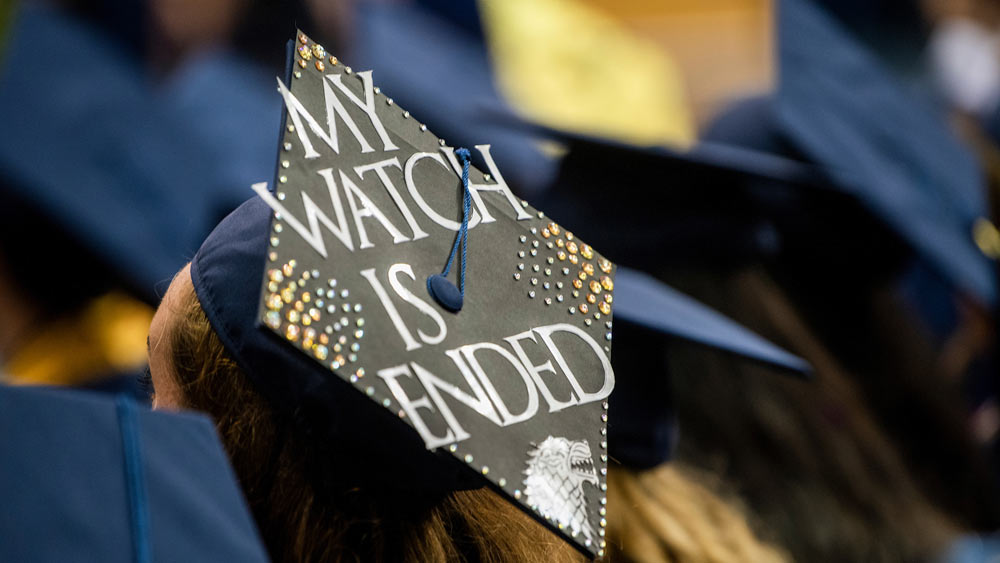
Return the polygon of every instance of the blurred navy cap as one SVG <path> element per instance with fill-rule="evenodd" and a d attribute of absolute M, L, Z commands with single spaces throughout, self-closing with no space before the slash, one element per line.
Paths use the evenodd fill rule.
<path fill-rule="evenodd" d="M 0 519 L 0 561 L 90 561 L 113 562 L 186 561 L 268 561 L 267 556 L 211 421 L 200 415 L 153 412 L 122 398 L 117 401 L 89 393 L 39 388 L 0 386 L 0 498 L 4 499 Z"/>
<path fill-rule="evenodd" d="M 619 267 L 616 276 L 617 295 L 615 302 L 616 321 L 627 321 L 657 332 L 717 349 L 758 361 L 791 372 L 805 375 L 810 373 L 811 367 L 804 360 L 778 347 L 732 320 L 666 285 L 649 275 L 624 267 Z"/>
<path fill-rule="evenodd" d="M 970 535 L 963 535 L 954 540 L 935 561 L 939 563 L 982 563 L 1000 560 L 1000 539 L 995 535 L 978 536 Z"/>
<path fill-rule="evenodd" d="M 827 227 L 858 205 L 826 181 L 816 166 L 786 155 L 732 145 L 703 142 L 686 151 L 657 147 L 641 147 L 512 121 L 510 126 L 531 129 L 533 135 L 563 143 L 566 151 L 554 180 L 537 200 L 553 217 L 576 226 L 576 231 L 624 264 L 656 274 L 673 267 L 693 265 L 721 270 L 763 260 L 774 260 L 793 251 L 819 255 L 825 251 L 851 254 L 853 263 L 860 266 L 860 257 L 872 254 L 878 240 L 861 220 L 853 223 L 858 232 L 848 234 Z M 884 264 L 883 253 L 870 261 Z"/>
<path fill-rule="evenodd" d="M 168 280 L 193 253 L 209 230 L 230 208 L 219 195 L 228 184 L 198 140 L 155 101 L 138 60 L 133 59 L 99 29 L 39 2 L 22 4 L 13 22 L 0 74 L 0 189 L 42 213 L 49 221 L 74 236 L 142 298 L 156 301 L 155 284 Z M 46 225 L 24 225 L 24 236 L 44 236 Z"/>
<path fill-rule="evenodd" d="M 709 130 L 707 138 L 788 155 L 815 163 L 832 185 L 860 203 L 924 257 L 956 287 L 990 305 L 996 301 L 997 281 L 993 263 L 977 249 L 972 236 L 974 222 L 988 214 L 984 178 L 971 152 L 956 138 L 945 122 L 943 111 L 896 81 L 884 67 L 828 15 L 807 0 L 782 0 L 777 11 L 779 85 L 776 95 L 766 104 L 736 110 Z M 842 231 L 852 230 L 851 221 L 844 219 L 829 226 Z"/>
<path fill-rule="evenodd" d="M 677 340 L 692 342 L 775 367 L 785 373 L 803 376 L 811 376 L 811 367 L 802 359 L 787 352 L 717 312 L 642 272 L 619 266 L 616 272 L 615 326 L 612 364 L 616 373 L 616 388 L 610 404 L 612 416 L 608 426 L 609 453 L 614 461 L 634 469 L 651 469 L 671 459 L 680 435 L 673 409 L 670 377 L 665 360 Z"/>

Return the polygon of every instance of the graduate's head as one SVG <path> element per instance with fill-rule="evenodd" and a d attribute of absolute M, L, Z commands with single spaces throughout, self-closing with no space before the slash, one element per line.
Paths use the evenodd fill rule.
<path fill-rule="evenodd" d="M 327 417 L 319 409 L 290 412 L 275 406 L 245 373 L 216 332 L 196 292 L 189 264 L 174 277 L 151 324 L 149 342 L 150 367 L 155 390 L 154 407 L 164 409 L 193 409 L 211 413 L 272 558 L 276 561 L 329 561 L 342 559 L 419 561 L 442 560 L 524 561 L 531 560 L 574 561 L 582 559 L 577 551 L 488 488 L 449 477 L 422 489 L 412 479 L 403 484 L 389 482 L 385 471 L 373 466 L 381 464 L 351 441 L 317 428 Z M 375 434 L 365 438 L 384 447 L 394 436 Z"/>

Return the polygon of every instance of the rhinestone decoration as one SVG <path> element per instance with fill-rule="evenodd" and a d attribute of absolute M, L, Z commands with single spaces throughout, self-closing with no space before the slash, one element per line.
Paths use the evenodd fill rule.
<path fill-rule="evenodd" d="M 295 342 L 319 361 L 324 362 L 330 359 L 331 349 L 334 355 L 328 366 L 335 370 L 358 361 L 358 353 L 362 348 L 365 319 L 359 316 L 352 323 L 359 328 L 351 331 L 347 316 L 331 323 L 325 319 L 325 315 L 336 311 L 338 301 L 346 311 L 361 312 L 361 304 L 347 302 L 349 291 L 343 288 L 339 295 L 333 290 L 327 291 L 324 286 L 334 287 L 338 282 L 334 279 L 321 281 L 319 270 L 303 271 L 296 277 L 296 260 L 290 260 L 277 268 L 269 269 L 267 274 L 270 292 L 263 301 L 267 311 L 264 316 L 264 321 L 267 326 L 283 335 L 289 342 Z M 352 377 L 363 377 L 364 369 L 359 367 Z M 348 346 L 351 352 L 346 358 L 339 352 Z M 309 287 L 313 284 L 317 285 L 311 292 Z M 336 340 L 331 348 L 331 336 Z"/>
<path fill-rule="evenodd" d="M 568 278 L 573 287 L 572 300 L 565 304 L 570 315 L 581 313 L 583 326 L 589 327 L 603 315 L 611 315 L 613 281 L 608 274 L 614 270 L 611 262 L 598 254 L 591 246 L 576 239 L 574 234 L 552 220 L 529 228 L 530 236 L 523 234 L 518 237 L 520 243 L 528 246 L 528 251 L 522 250 L 517 251 L 518 262 L 513 276 L 514 282 L 521 282 L 523 271 L 528 270 L 550 276 L 560 273 Z M 562 303 L 567 299 L 560 293 L 554 298 L 546 297 L 541 301 L 546 305 L 551 305 L 555 302 Z M 574 268 L 563 266 L 554 270 L 545 265 L 554 265 L 557 261 L 572 264 Z M 532 286 L 539 286 L 538 277 L 527 278 Z M 535 299 L 538 295 L 535 290 L 527 291 L 528 299 Z M 555 289 L 563 289 L 565 282 L 555 280 Z M 547 292 L 553 286 L 547 281 L 540 286 Z M 527 203 L 522 200 L 522 206 L 527 207 Z"/>
<path fill-rule="evenodd" d="M 612 291 L 614 286 L 613 281 L 610 277 L 605 275 L 601 277 L 600 282 L 603 288 L 607 291 Z"/>

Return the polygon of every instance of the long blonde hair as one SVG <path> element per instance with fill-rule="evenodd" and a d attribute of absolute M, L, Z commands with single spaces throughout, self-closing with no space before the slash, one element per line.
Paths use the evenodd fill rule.
<path fill-rule="evenodd" d="M 787 561 L 787 556 L 779 549 L 764 542 L 756 536 L 738 507 L 711 490 L 710 483 L 691 469 L 673 464 L 665 464 L 653 469 L 641 471 L 612 465 L 608 475 L 609 546 L 611 561 L 707 563 L 725 563 L 737 561 L 750 561 L 762 563 L 778 563 Z"/>

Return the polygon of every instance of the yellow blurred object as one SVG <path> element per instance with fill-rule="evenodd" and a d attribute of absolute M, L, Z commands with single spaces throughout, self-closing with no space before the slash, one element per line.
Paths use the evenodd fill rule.
<path fill-rule="evenodd" d="M 611 138 L 635 144 L 685 146 L 694 141 L 695 128 L 685 97 L 682 77 L 675 64 L 659 46 L 634 34 L 612 18 L 573 0 L 480 0 L 483 23 L 500 89 L 514 108 L 527 118 L 552 127 Z"/>
<path fill-rule="evenodd" d="M 985 218 L 978 218 L 973 225 L 973 238 L 980 250 L 987 256 L 994 259 L 1000 258 L 1000 230 L 989 220 Z"/>
<path fill-rule="evenodd" d="M 146 339 L 153 312 L 151 307 L 122 293 L 110 293 L 95 300 L 73 317 L 57 320 L 39 328 L 13 355 L 3 368 L 9 383 L 37 385 L 84 385 L 98 381 L 102 377 L 137 371 L 146 363 Z"/>
<path fill-rule="evenodd" d="M 16 4 L 15 0 L 0 0 L 0 61 L 2 58 L 8 38 L 9 30 L 15 16 L 15 12 Z"/>
<path fill-rule="evenodd" d="M 654 43 L 670 55 L 680 70 L 686 88 L 685 92 L 696 122 L 701 126 L 709 121 L 732 100 L 748 96 L 767 94 L 775 88 L 777 71 L 775 62 L 776 34 L 774 24 L 775 0 L 580 0 L 581 2 L 614 18 L 633 33 Z"/>

